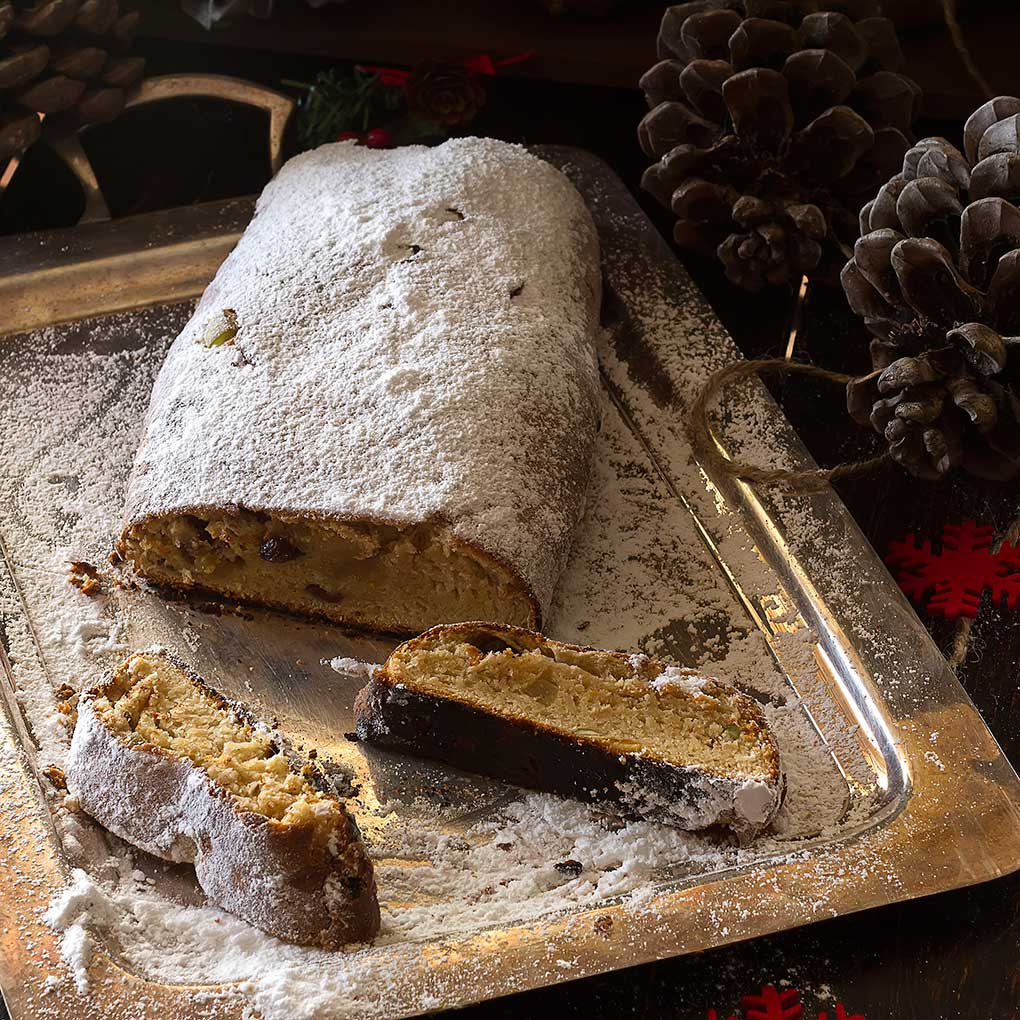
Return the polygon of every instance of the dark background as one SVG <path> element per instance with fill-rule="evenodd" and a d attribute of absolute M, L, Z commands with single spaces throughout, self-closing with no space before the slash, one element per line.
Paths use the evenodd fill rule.
<path fill-rule="evenodd" d="M 142 5 L 146 20 L 136 49 L 148 59 L 149 74 L 198 70 L 237 75 L 278 87 L 283 79 L 310 80 L 318 69 L 351 59 L 373 64 L 408 64 L 424 57 L 488 53 L 497 57 L 535 49 L 535 58 L 490 82 L 488 103 L 470 129 L 516 142 L 572 144 L 597 153 L 611 164 L 667 238 L 672 217 L 639 191 L 640 176 L 648 162 L 637 146 L 635 128 L 646 108 L 635 79 L 653 62 L 658 5 L 636 3 L 614 19 L 551 18 L 535 2 L 361 2 L 315 12 L 294 0 L 281 4 L 282 16 L 267 24 L 249 20 L 225 31 L 206 33 L 165 0 Z M 1020 1017 L 1020 877 L 1012 876 L 986 885 L 840 919 L 749 943 L 506 998 L 460 1012 L 460 1017 L 493 1020 L 553 1014 L 565 1018 L 705 1020 L 711 1007 L 723 1018 L 740 1014 L 739 999 L 765 983 L 788 982 L 802 990 L 806 1018 L 836 1014 L 828 992 L 868 1020 L 985 1020 Z M 257 191 L 269 176 L 259 114 L 198 100 L 139 111 L 91 132 L 86 142 L 115 215 Z M 940 485 L 918 482 L 891 467 L 838 486 L 840 494 L 879 553 L 910 531 L 936 539 L 944 523 L 968 518 L 1000 526 L 1017 514 L 1019 485 L 990 486 L 962 477 Z M 983 604 L 960 678 L 1013 763 L 1020 762 L 1020 614 Z M 927 91 L 919 135 L 941 134 L 958 143 L 963 119 L 984 98 L 964 70 L 944 28 L 937 24 L 901 32 L 910 73 Z M 857 428 L 845 415 L 841 395 L 822 383 L 796 379 L 770 385 L 806 444 L 823 465 L 871 456 L 875 437 Z M 82 206 L 73 182 L 44 146 L 35 147 L 0 203 L 0 233 L 72 224 Z M 783 354 L 790 299 L 782 293 L 736 300 L 716 264 L 682 255 L 684 262 L 747 357 Z M 794 358 L 845 371 L 868 370 L 867 339 L 839 293 L 820 288 L 811 292 Z M 1020 93 L 1020 74 L 1014 65 L 1020 16 L 1014 2 L 966 5 L 965 37 L 996 92 Z M 936 641 L 946 649 L 953 638 L 949 626 L 926 619 Z M 914 6 L 929 15 L 937 0 Z"/>

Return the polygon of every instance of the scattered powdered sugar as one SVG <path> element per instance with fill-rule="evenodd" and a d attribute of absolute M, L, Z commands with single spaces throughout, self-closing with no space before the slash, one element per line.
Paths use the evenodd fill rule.
<path fill-rule="evenodd" d="M 43 919 L 48 926 L 63 933 L 60 943 L 60 955 L 68 965 L 76 987 L 83 994 L 88 990 L 88 967 L 93 951 L 93 943 L 86 926 L 106 926 L 117 921 L 117 916 L 108 894 L 101 885 L 80 869 L 74 869 L 70 883 L 61 896 L 51 903 Z"/>
<path fill-rule="evenodd" d="M 708 678 L 688 670 L 673 666 L 669 666 L 656 678 L 652 680 L 650 686 L 657 691 L 675 690 L 689 694 L 712 698 L 705 694 L 705 685 L 710 682 Z"/>
<path fill-rule="evenodd" d="M 70 969 L 76 988 L 80 994 L 85 994 L 89 990 L 88 967 L 92 957 L 92 945 L 90 937 L 84 927 L 80 923 L 75 923 L 65 929 L 60 942 L 60 950 L 61 956 Z"/>
<path fill-rule="evenodd" d="M 365 662 L 351 657 L 338 656 L 326 661 L 331 669 L 340 674 L 353 678 L 359 678 L 367 681 L 371 679 L 378 670 L 382 668 L 382 664 Z"/>
<path fill-rule="evenodd" d="M 77 689 L 95 683 L 122 654 L 126 636 L 109 584 L 90 599 L 68 584 L 69 561 L 78 559 L 104 566 L 121 510 L 120 504 L 130 462 L 124 451 L 135 444 L 158 363 L 175 331 L 186 321 L 188 307 L 178 306 L 37 331 L 28 338 L 0 344 L 0 373 L 12 411 L 2 417 L 4 461 L 0 467 L 0 532 L 7 547 L 6 562 L 0 561 L 0 623 L 17 677 L 17 693 L 43 762 L 60 764 L 69 742 L 64 717 L 54 711 L 54 691 L 64 685 Z"/>
<path fill-rule="evenodd" d="M 123 621 L 118 619 L 107 620 L 99 619 L 80 620 L 69 625 L 66 620 L 58 620 L 55 630 L 46 636 L 43 646 L 67 648 L 72 655 L 85 658 L 104 653 L 118 653 L 127 651 L 128 647 L 124 640 L 125 628 Z"/>
<path fill-rule="evenodd" d="M 385 1001 L 415 945 L 432 933 L 503 925 L 509 912 L 522 924 L 562 911 L 565 905 L 596 905 L 636 891 L 630 905 L 637 912 L 650 910 L 664 857 L 708 875 L 762 860 L 762 848 L 721 847 L 709 838 L 639 822 L 597 821 L 584 805 L 539 793 L 507 805 L 500 819 L 481 822 L 460 837 L 416 826 L 391 834 L 394 843 L 422 854 L 403 863 L 381 860 L 377 866 L 378 881 L 400 905 L 384 906 L 383 931 L 372 949 L 354 949 L 343 956 L 281 943 L 215 908 L 168 903 L 125 859 L 113 877 L 100 882 L 80 869 L 46 915 L 47 924 L 73 934 L 64 938 L 74 975 L 82 975 L 91 949 L 84 926 L 98 927 L 112 938 L 130 965 L 155 979 L 176 982 L 189 978 L 213 982 L 239 982 L 262 1016 L 301 1020 L 338 1015 L 386 1013 Z M 806 859 L 809 851 L 769 844 L 766 850 L 790 860 Z M 582 865 L 577 875 L 556 870 L 555 864 L 568 859 Z M 446 861 L 442 869 L 427 867 L 427 859 Z"/>
<path fill-rule="evenodd" d="M 577 802 L 460 777 L 419 762 L 394 763 L 342 740 L 354 691 L 371 676 L 385 648 L 351 654 L 338 638 L 309 637 L 304 658 L 324 670 L 293 666 L 285 673 L 260 645 L 247 660 L 243 640 L 223 652 L 220 672 L 270 705 L 275 696 L 285 723 L 356 770 L 362 788 L 353 805 L 375 864 L 384 924 L 377 944 L 340 955 L 284 944 L 197 899 L 193 886 L 115 839 L 107 841 L 69 799 L 54 808 L 67 853 L 86 864 L 47 913 L 76 986 L 85 981 L 93 937 L 112 945 L 128 967 L 157 980 L 187 984 L 238 981 L 252 1008 L 267 1020 L 306 1020 L 387 1012 L 403 1002 L 407 1013 L 460 1003 L 483 961 L 463 958 L 454 976 L 426 967 L 460 939 L 512 926 L 543 923 L 621 901 L 650 928 L 659 923 L 658 893 L 678 882 L 723 881 L 735 869 L 758 876 L 765 889 L 776 861 L 819 861 L 811 909 L 819 918 L 831 911 L 830 892 L 860 876 L 840 873 L 824 856 L 845 829 L 867 819 L 875 780 L 848 720 L 818 679 L 815 637 L 778 593 L 768 607 L 774 632 L 768 640 L 750 618 L 707 544 L 699 523 L 724 517 L 693 461 L 675 409 L 643 383 L 626 345 L 640 340 L 660 357 L 656 378 L 676 387 L 675 400 L 687 400 L 708 368 L 729 356 L 716 323 L 688 290 L 678 300 L 630 241 L 605 253 L 610 294 L 630 310 L 629 339 L 618 322 L 600 342 L 600 360 L 614 395 L 603 389 L 595 472 L 584 518 L 577 526 L 571 560 L 557 590 L 547 630 L 553 638 L 632 651 L 635 667 L 650 656 L 696 668 L 696 674 L 669 667 L 654 683 L 700 693 L 703 672 L 733 683 L 758 699 L 777 737 L 786 769 L 787 799 L 769 835 L 749 846 L 646 822 L 627 821 Z M 64 717 L 54 710 L 56 688 L 90 686 L 130 646 L 158 638 L 185 658 L 198 660 L 227 630 L 192 613 L 187 627 L 140 635 L 136 622 L 150 611 L 174 615 L 149 591 L 116 592 L 109 582 L 90 600 L 66 582 L 67 559 L 86 559 L 100 567 L 119 526 L 123 489 L 155 372 L 170 340 L 188 318 L 188 307 L 134 313 L 33 334 L 28 367 L 21 349 L 0 345 L 0 372 L 14 382 L 20 412 L 4 421 L 6 461 L 0 466 L 0 527 L 7 553 L 0 565 L 0 615 L 18 681 L 18 696 L 43 764 L 64 762 L 68 736 Z M 729 516 L 711 535 L 719 554 L 745 587 L 774 582 L 738 521 Z M 558 936 L 549 942 L 551 980 L 575 968 L 568 941 Z M 758 908 L 757 901 L 714 899 L 720 928 Z M 388 400 L 414 383 L 403 367 L 378 376 Z M 607 237 L 615 230 L 598 194 L 591 200 Z M 311 695 L 328 685 L 328 712 Z M 819 525 L 805 516 L 805 534 Z"/>
<path fill-rule="evenodd" d="M 45 923 L 56 930 L 66 930 L 74 923 L 89 924 L 107 923 L 110 919 L 111 915 L 108 909 L 108 895 L 96 881 L 81 869 L 75 869 L 72 874 L 70 883 L 59 898 L 50 904 L 44 916 Z"/>
<path fill-rule="evenodd" d="M 533 792 L 503 807 L 496 818 L 484 820 L 460 834 L 425 829 L 414 823 L 405 826 L 398 817 L 386 845 L 401 851 L 404 860 L 387 859 L 378 869 L 379 885 L 389 890 L 396 905 L 386 908 L 382 940 L 488 928 L 511 916 L 520 923 L 564 909 L 568 905 L 595 904 L 632 891 L 660 871 L 665 858 L 677 864 L 708 861 L 713 868 L 724 863 L 718 842 L 655 824 L 597 817 L 585 804 Z M 582 867 L 576 877 L 557 870 L 555 866 L 565 860 L 577 861 Z M 436 862 L 434 867 L 421 867 L 423 861 Z"/>

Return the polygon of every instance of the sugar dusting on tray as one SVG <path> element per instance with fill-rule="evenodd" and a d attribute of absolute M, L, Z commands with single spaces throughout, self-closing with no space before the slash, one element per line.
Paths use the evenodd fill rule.
<path fill-rule="evenodd" d="M 701 536 L 605 393 L 594 492 L 554 605 L 550 636 L 664 658 L 735 683 L 759 698 L 777 735 L 787 768 L 788 796 L 773 833 L 749 847 L 644 822 L 625 821 L 594 808 L 545 794 L 511 791 L 477 819 L 450 817 L 440 802 L 389 795 L 379 801 L 364 789 L 356 806 L 375 862 L 383 912 L 383 931 L 376 945 L 337 955 L 281 943 L 217 909 L 171 901 L 135 852 L 114 839 L 109 860 L 95 856 L 95 828 L 67 801 L 55 809 L 67 848 L 82 848 L 90 870 L 77 869 L 68 888 L 51 906 L 45 920 L 59 932 L 67 973 L 52 976 L 85 989 L 92 934 L 112 939 L 125 963 L 153 979 L 185 983 L 239 982 L 246 999 L 267 1020 L 373 1015 L 402 999 L 428 945 L 433 955 L 463 933 L 489 931 L 618 901 L 654 927 L 657 889 L 674 877 L 694 878 L 741 866 L 767 884 L 771 861 L 812 859 L 813 846 L 790 837 L 834 834 L 867 811 L 866 797 L 856 799 L 845 818 L 847 787 L 816 727 L 706 549 Z M 124 652 L 127 634 L 110 591 L 90 600 L 66 583 L 67 559 L 101 562 L 119 525 L 122 491 L 154 372 L 188 310 L 139 312 L 92 324 L 77 343 L 63 330 L 45 330 L 28 339 L 33 370 L 16 370 L 14 350 L 0 348 L 0 370 L 18 382 L 19 417 L 4 422 L 6 458 L 0 478 L 0 526 L 18 585 L 0 576 L 0 612 L 8 633 L 21 704 L 45 763 L 62 763 L 69 737 L 56 688 L 90 685 Z M 666 301 L 642 305 L 636 289 L 625 297 L 648 336 L 665 329 L 703 346 L 718 329 Z M 818 696 L 809 707 L 865 794 L 871 778 L 846 721 L 835 707 Z M 805 697 L 814 691 L 813 636 L 791 620 L 781 644 Z M 466 961 L 459 976 L 429 976 L 417 990 L 416 1009 L 437 1008 L 456 998 L 455 981 L 477 981 L 482 962 Z M 655 438 L 671 445 L 675 463 L 686 462 L 683 492 L 704 492 L 680 433 Z M 323 659 L 339 676 L 368 679 L 374 666 L 346 655 Z M 726 559 L 747 574 L 759 568 L 756 551 L 735 535 Z M 546 962 L 556 981 L 575 969 L 561 946 Z M 700 376 L 679 355 L 668 367 L 687 388 Z M 606 370 L 625 379 L 626 370 L 609 346 L 601 352 Z M 660 680 L 696 686 L 699 678 L 678 670 Z M 829 913 L 824 888 L 812 908 L 819 918 Z M 129 350 L 119 351 L 113 337 L 130 338 Z"/>
<path fill-rule="evenodd" d="M 337 656 L 329 660 L 325 660 L 331 669 L 340 674 L 354 678 L 360 678 L 367 682 L 381 668 L 381 664 L 364 662 L 354 658 L 343 656 Z"/>

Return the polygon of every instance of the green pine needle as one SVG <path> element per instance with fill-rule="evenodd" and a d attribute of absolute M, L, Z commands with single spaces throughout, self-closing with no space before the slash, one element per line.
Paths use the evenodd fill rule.
<path fill-rule="evenodd" d="M 451 130 L 448 125 L 427 119 L 407 109 L 402 88 L 382 85 L 376 73 L 332 68 L 319 73 L 311 83 L 284 79 L 282 84 L 301 92 L 297 117 L 300 140 L 303 148 L 313 148 L 335 140 L 340 133 L 351 132 L 362 134 L 375 127 L 383 127 L 391 133 L 396 145 L 435 141 L 450 136 Z"/>
<path fill-rule="evenodd" d="M 304 147 L 311 148 L 334 140 L 340 134 L 347 131 L 365 132 L 372 125 L 392 117 L 402 106 L 401 89 L 382 85 L 377 74 L 363 72 L 356 69 L 346 73 L 330 69 L 318 74 L 313 82 L 308 83 L 286 80 L 282 84 L 302 90 L 304 94 L 299 101 L 298 121 L 300 138 Z"/>

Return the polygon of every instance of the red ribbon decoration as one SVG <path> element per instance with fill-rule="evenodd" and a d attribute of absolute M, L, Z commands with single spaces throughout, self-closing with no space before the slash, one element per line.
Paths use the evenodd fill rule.
<path fill-rule="evenodd" d="M 498 68 L 529 60 L 534 54 L 534 50 L 523 53 L 495 62 L 487 54 L 479 54 L 466 58 L 462 63 L 468 69 L 479 75 L 495 76 Z"/>
<path fill-rule="evenodd" d="M 360 72 L 376 74 L 381 85 L 388 87 L 402 87 L 411 76 L 411 71 L 394 68 L 363 66 L 359 65 L 356 69 Z"/>
<path fill-rule="evenodd" d="M 488 54 L 475 54 L 459 62 L 471 72 L 480 76 L 496 76 L 499 68 L 522 62 L 529 59 L 534 55 L 534 51 L 527 51 L 495 62 Z M 386 87 L 403 87 L 412 74 L 412 70 L 388 67 L 359 65 L 356 69 L 362 72 L 377 74 L 380 84 Z"/>

